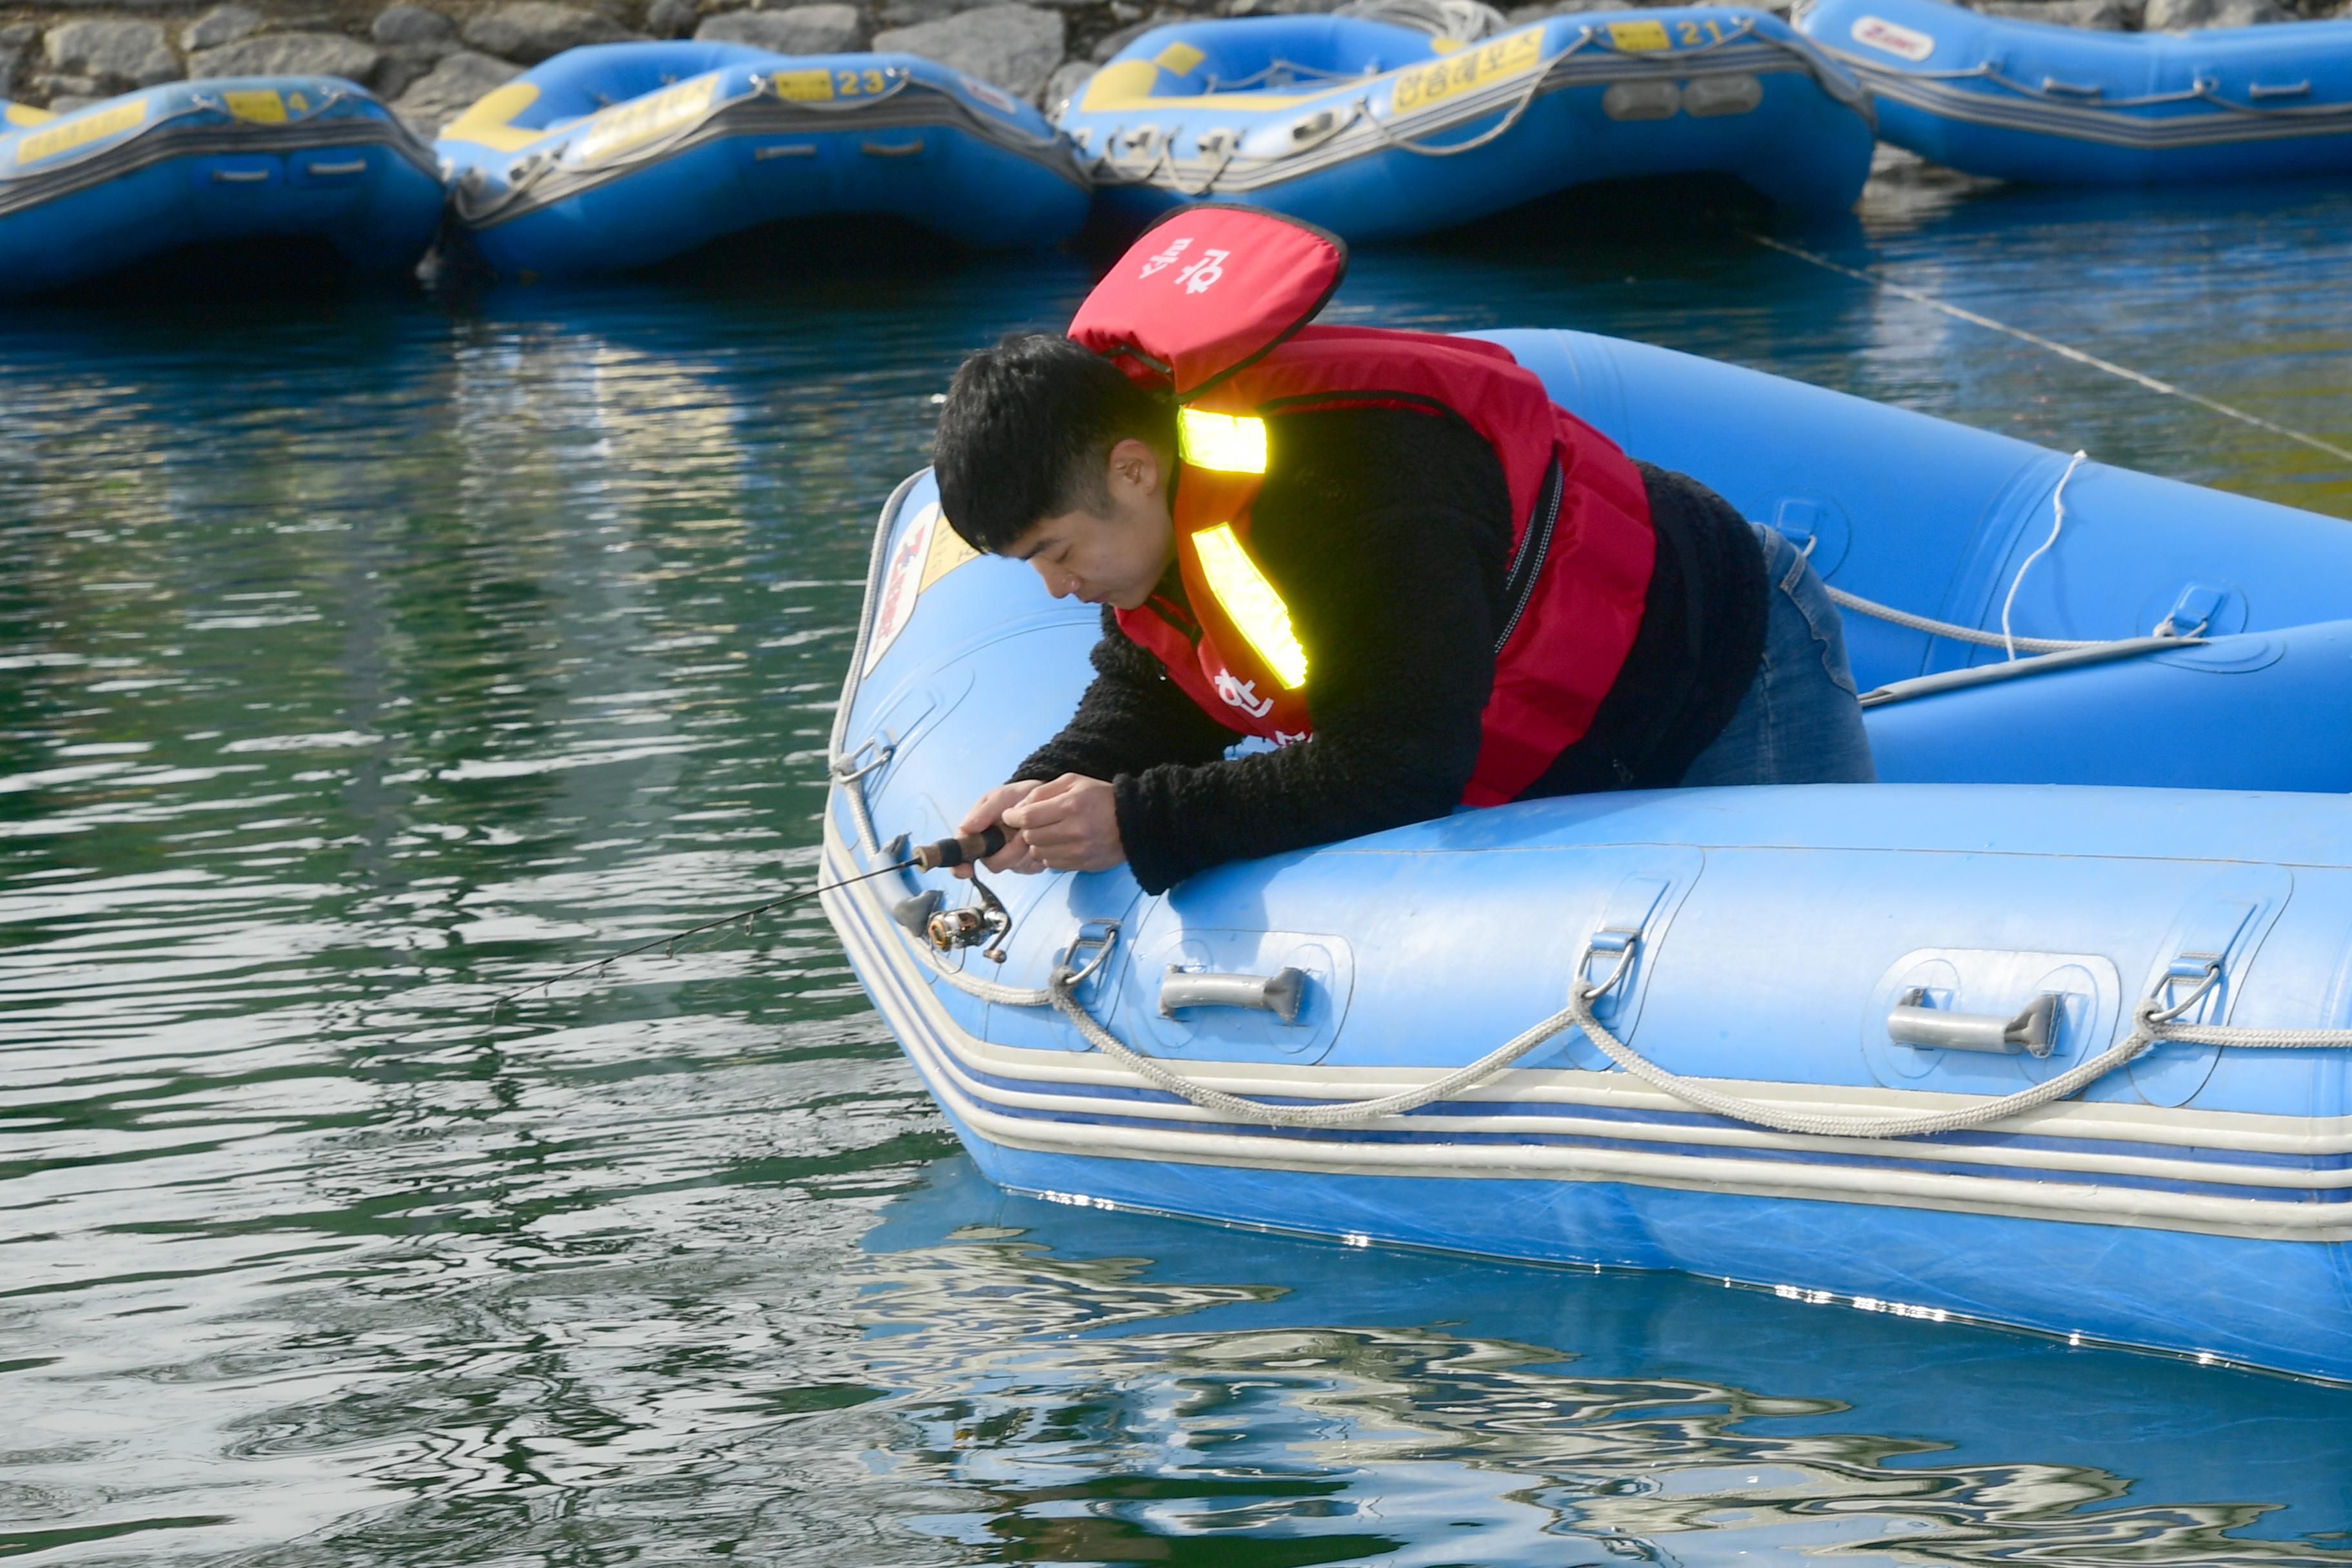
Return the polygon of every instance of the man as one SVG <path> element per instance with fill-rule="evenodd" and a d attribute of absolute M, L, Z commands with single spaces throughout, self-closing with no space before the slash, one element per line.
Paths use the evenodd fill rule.
<path fill-rule="evenodd" d="M 1207 867 L 1357 836 L 1472 805 L 1594 790 L 1711 784 L 1869 781 L 1873 771 L 1833 605 L 1799 552 L 1690 479 L 1635 462 L 1544 396 L 1540 384 L 1495 346 L 1421 334 L 1307 327 L 1344 264 L 1336 239 L 1270 215 L 1215 207 L 1186 209 L 1144 237 L 1089 299 L 1068 337 L 1017 335 L 965 361 L 942 409 L 935 463 L 944 516 L 973 547 L 1029 562 L 1052 594 L 1106 606 L 1095 678 L 1068 726 L 974 805 L 959 831 L 1008 830 L 992 869 L 1100 870 L 1126 861 L 1146 890 L 1160 891 Z M 1273 748 L 1226 754 L 1253 735 Z"/>

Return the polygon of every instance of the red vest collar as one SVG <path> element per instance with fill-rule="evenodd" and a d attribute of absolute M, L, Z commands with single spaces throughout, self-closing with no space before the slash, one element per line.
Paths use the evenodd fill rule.
<path fill-rule="evenodd" d="M 1261 358 L 1314 318 L 1335 292 L 1346 270 L 1347 247 L 1336 236 L 1295 219 L 1238 205 L 1207 204 L 1176 209 L 1135 242 L 1083 303 L 1067 335 L 1117 362 L 1131 375 L 1189 402 Z"/>

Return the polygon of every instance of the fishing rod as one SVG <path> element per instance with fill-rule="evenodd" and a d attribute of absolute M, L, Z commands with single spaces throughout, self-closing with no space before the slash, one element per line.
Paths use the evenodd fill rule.
<path fill-rule="evenodd" d="M 697 935 L 752 919 L 771 910 L 890 873 L 909 869 L 927 871 L 978 863 L 1002 850 L 1007 840 L 1003 826 L 993 826 L 979 833 L 960 835 L 912 848 L 904 859 L 863 873 L 801 889 L 649 941 L 538 981 L 495 998 L 489 1009 L 493 1021 L 502 1007 L 528 994 L 583 975 L 599 973 L 614 963 L 662 947 L 674 956 L 677 944 Z"/>

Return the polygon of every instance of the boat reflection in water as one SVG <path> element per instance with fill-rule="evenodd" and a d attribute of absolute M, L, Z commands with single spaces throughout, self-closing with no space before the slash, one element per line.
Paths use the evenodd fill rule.
<path fill-rule="evenodd" d="M 1823 1551 L 1859 1563 L 2352 1563 L 2352 1391 L 2088 1348 L 1962 1323 L 1921 1324 L 1681 1278 L 1528 1268 L 1250 1233 L 1007 1194 L 960 1156 L 936 1164 L 925 1187 L 889 1205 L 867 1236 L 866 1379 L 912 1429 L 895 1457 L 909 1482 L 954 1483 L 966 1506 L 931 1520 L 942 1534 L 1021 1560 L 1210 1563 L 1257 1562 L 1711 1563 Z"/>

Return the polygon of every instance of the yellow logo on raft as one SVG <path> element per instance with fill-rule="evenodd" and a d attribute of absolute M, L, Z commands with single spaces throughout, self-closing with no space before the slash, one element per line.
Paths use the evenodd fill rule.
<path fill-rule="evenodd" d="M 1391 114 L 1412 113 L 1470 89 L 1520 74 L 1535 68 L 1541 60 L 1542 26 L 1538 25 L 1471 48 L 1464 48 L 1438 63 L 1404 71 L 1397 75 L 1391 95 Z"/>
<path fill-rule="evenodd" d="M 599 112 L 589 121 L 583 132 L 572 142 L 565 161 L 574 164 L 593 163 L 641 145 L 702 117 L 714 100 L 719 81 L 719 73 L 714 72 Z"/>
<path fill-rule="evenodd" d="M 147 117 L 148 100 L 142 97 L 129 101 L 80 113 L 22 138 L 17 146 L 16 162 L 21 165 L 78 148 L 142 123 Z"/>

